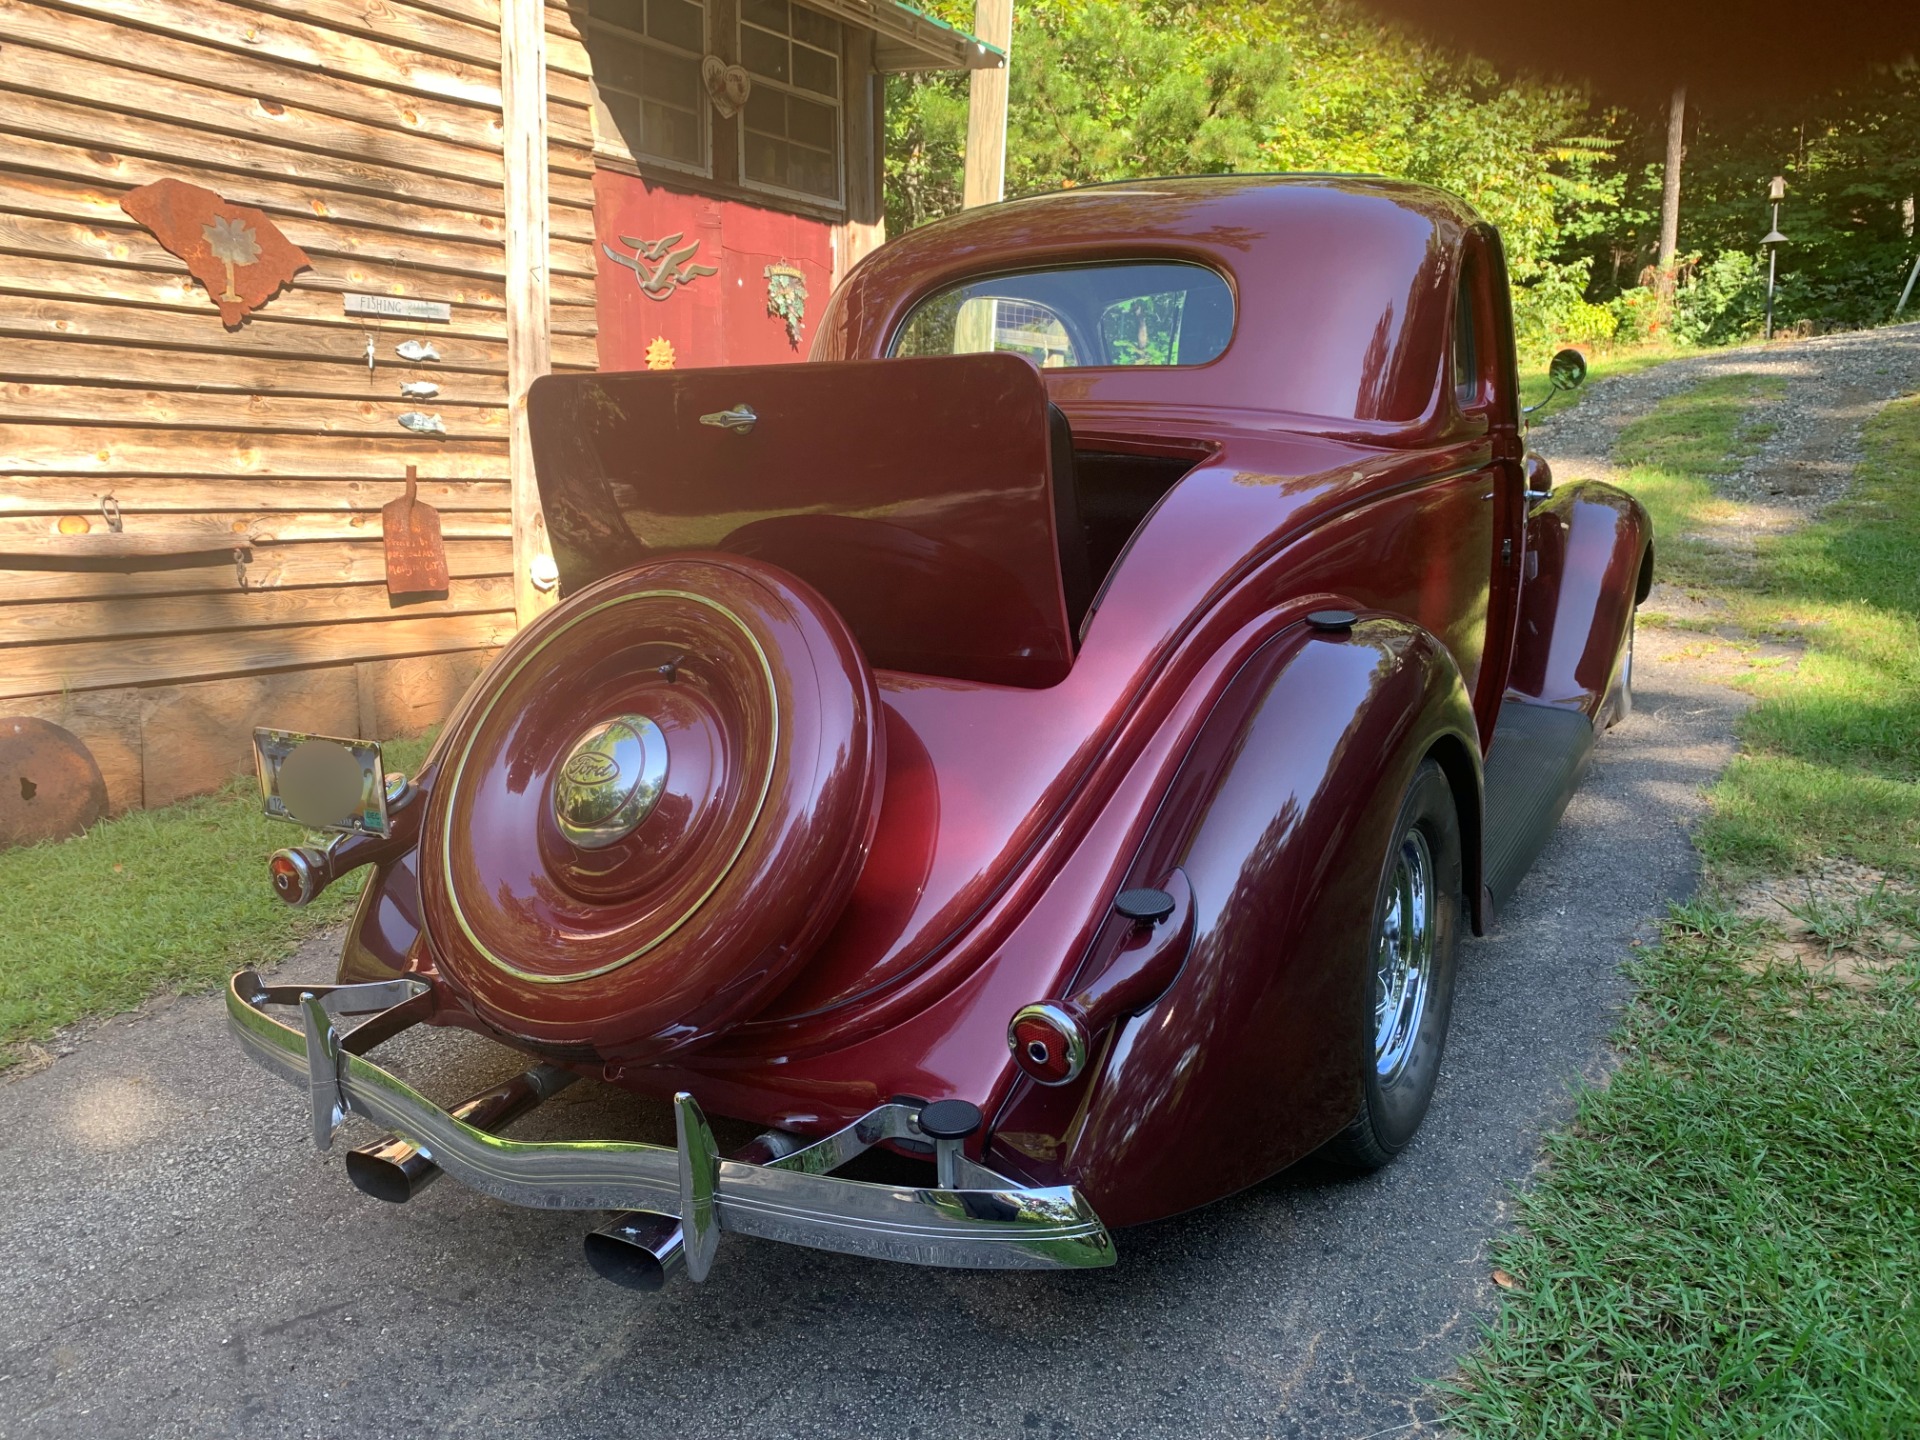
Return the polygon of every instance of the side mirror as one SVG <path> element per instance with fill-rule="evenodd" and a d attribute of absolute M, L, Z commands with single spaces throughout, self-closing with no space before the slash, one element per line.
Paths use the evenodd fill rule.
<path fill-rule="evenodd" d="M 1568 348 L 1558 351 L 1551 359 L 1549 369 L 1549 383 L 1552 390 L 1557 392 L 1573 390 L 1583 383 L 1587 375 L 1588 367 L 1584 356 L 1577 349 Z"/>

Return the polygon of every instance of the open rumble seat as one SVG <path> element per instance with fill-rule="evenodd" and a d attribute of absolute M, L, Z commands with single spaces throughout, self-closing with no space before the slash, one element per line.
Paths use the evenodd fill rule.
<path fill-rule="evenodd" d="M 542 378 L 531 389 L 529 412 L 545 515 L 564 587 L 569 593 L 642 560 L 680 551 L 721 550 L 769 561 L 806 580 L 839 610 L 875 668 L 1030 687 L 1056 684 L 1071 665 L 1077 629 L 1097 584 L 1077 487 L 1071 429 L 1032 366 L 1017 355 L 983 355 Z"/>

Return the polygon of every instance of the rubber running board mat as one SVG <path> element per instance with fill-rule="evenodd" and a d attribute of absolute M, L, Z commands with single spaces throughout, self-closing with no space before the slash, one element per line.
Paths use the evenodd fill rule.
<path fill-rule="evenodd" d="M 1596 731 L 1584 713 L 1510 699 L 1502 706 L 1484 766 L 1485 804 L 1484 879 L 1491 892 L 1497 917 L 1547 842 L 1583 776 L 1594 745 Z"/>

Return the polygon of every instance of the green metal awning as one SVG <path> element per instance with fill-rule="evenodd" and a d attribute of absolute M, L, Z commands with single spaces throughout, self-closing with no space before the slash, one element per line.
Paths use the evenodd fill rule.
<path fill-rule="evenodd" d="M 902 0 L 802 0 L 806 5 L 876 34 L 875 64 L 881 72 L 994 69 L 1006 66 L 1004 52 Z"/>

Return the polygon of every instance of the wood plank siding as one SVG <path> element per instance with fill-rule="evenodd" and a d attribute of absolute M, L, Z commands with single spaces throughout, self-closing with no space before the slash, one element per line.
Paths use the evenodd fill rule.
<path fill-rule="evenodd" d="M 210 788 L 238 766 L 254 722 L 390 736 L 437 721 L 515 624 L 508 336 L 515 325 L 503 140 L 501 0 L 0 0 L 0 714 L 35 714 L 73 728 L 100 760 L 116 811 Z M 547 265 L 553 369 L 592 369 L 597 364 L 590 73 L 574 19 L 558 0 L 546 7 Z M 264 212 L 312 265 L 231 332 L 186 266 L 120 208 L 127 191 L 170 177 Z M 406 466 L 418 467 L 421 498 L 441 510 L 452 583 L 446 595 L 395 606 L 385 591 L 379 509 L 402 494 Z M 350 293 L 446 303 L 448 322 L 345 313 Z M 409 409 L 440 415 L 447 437 L 413 435 L 397 421 Z M 410 364 L 395 352 L 408 339 L 431 342 L 440 362 Z M 403 381 L 437 384 L 433 399 L 402 398 Z"/>

